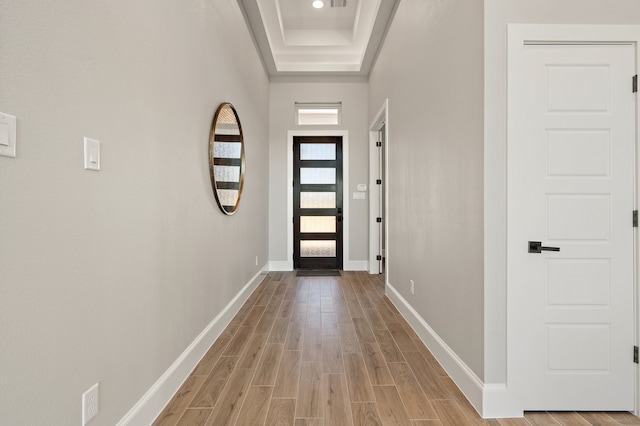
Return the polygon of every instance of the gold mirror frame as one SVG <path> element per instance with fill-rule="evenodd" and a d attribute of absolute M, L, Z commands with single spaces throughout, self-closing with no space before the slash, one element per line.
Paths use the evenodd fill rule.
<path fill-rule="evenodd" d="M 218 205 L 224 214 L 231 215 L 235 213 L 239 205 L 243 190 L 245 167 L 244 142 L 242 129 L 237 112 L 231 103 L 225 102 L 220 104 L 215 113 L 211 128 L 209 142 L 209 155 L 210 175 L 213 191 Z"/>

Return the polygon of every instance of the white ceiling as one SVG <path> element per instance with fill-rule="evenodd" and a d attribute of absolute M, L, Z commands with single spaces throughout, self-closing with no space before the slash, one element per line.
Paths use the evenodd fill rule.
<path fill-rule="evenodd" d="M 395 10 L 396 4 L 401 0 L 346 0 L 346 7 L 331 7 L 331 0 L 324 0 L 325 6 L 321 9 L 314 9 L 311 4 L 313 0 L 238 0 L 261 53 L 268 71 L 272 76 L 289 75 L 367 75 Z"/>

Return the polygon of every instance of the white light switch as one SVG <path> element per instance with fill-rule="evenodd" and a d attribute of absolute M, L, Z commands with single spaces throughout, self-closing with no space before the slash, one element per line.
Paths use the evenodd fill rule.
<path fill-rule="evenodd" d="M 357 187 L 357 191 L 359 191 L 363 192 L 367 190 L 367 184 L 358 184 Z"/>
<path fill-rule="evenodd" d="M 84 137 L 84 169 L 91 170 L 100 171 L 100 141 Z"/>
<path fill-rule="evenodd" d="M 8 114 L 0 113 L 0 156 L 12 157 L 12 158 L 16 157 L 16 117 Z"/>

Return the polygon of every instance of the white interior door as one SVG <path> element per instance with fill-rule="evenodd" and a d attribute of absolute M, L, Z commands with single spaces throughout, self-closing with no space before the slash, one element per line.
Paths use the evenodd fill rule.
<path fill-rule="evenodd" d="M 633 45 L 532 44 L 509 50 L 508 211 L 508 309 L 512 311 L 508 326 L 517 351 L 509 354 L 516 357 L 518 382 L 524 410 L 634 410 L 635 365 L 633 361 L 634 329 L 634 236 L 632 221 L 634 205 L 635 153 L 635 97 L 630 87 L 635 71 L 635 49 Z"/>

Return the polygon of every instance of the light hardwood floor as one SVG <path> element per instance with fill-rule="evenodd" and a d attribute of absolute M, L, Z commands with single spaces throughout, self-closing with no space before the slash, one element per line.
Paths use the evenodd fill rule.
<path fill-rule="evenodd" d="M 536 425 L 640 425 L 640 419 L 628 413 L 527 413 L 524 419 L 482 420 L 401 315 L 384 295 L 384 284 L 381 277 L 361 272 L 343 272 L 342 277 L 296 277 L 294 272 L 272 272 L 266 277 L 211 348 L 155 422 L 154 426 L 182 425 L 321 426 L 377 426 L 495 425 L 499 426 Z"/>

